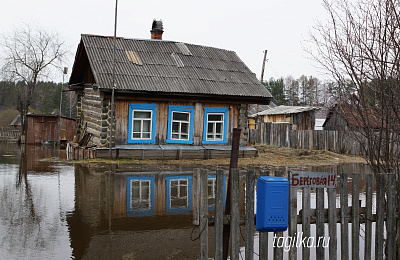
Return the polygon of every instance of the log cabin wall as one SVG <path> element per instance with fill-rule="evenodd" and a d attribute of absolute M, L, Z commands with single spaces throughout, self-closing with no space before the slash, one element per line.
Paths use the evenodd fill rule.
<path fill-rule="evenodd" d="M 82 124 L 81 128 L 85 129 L 86 127 L 86 132 L 93 134 L 92 142 L 98 146 L 102 146 L 105 144 L 102 140 L 103 124 L 107 128 L 108 123 L 104 123 L 105 120 L 103 119 L 102 114 L 105 103 L 108 105 L 108 102 L 103 102 L 103 98 L 101 93 L 99 90 L 95 90 L 91 87 L 85 87 L 81 101 L 81 115 L 79 115 L 82 120 Z"/>
<path fill-rule="evenodd" d="M 246 105 L 227 103 L 201 101 L 197 102 L 183 101 L 164 101 L 147 99 L 149 100 L 120 100 L 116 99 L 116 120 L 115 145 L 122 145 L 127 144 L 129 119 L 129 103 L 152 104 L 157 104 L 156 127 L 156 140 L 155 144 L 159 144 L 161 145 L 166 144 L 168 129 L 168 105 L 189 106 L 193 106 L 194 108 L 193 145 L 202 145 L 204 122 L 204 107 L 228 107 L 227 133 L 226 133 L 227 144 L 231 144 L 231 135 L 234 127 L 238 127 L 240 108 L 247 107 Z M 246 118 L 244 118 L 242 123 L 244 129 L 247 129 Z M 244 115 L 247 110 L 248 109 L 242 109 L 245 110 L 242 114 Z M 246 132 L 243 136 L 247 137 Z"/>

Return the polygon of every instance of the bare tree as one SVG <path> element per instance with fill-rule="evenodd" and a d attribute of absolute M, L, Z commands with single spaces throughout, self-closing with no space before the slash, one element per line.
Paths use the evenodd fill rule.
<path fill-rule="evenodd" d="M 7 80 L 14 82 L 18 92 L 18 109 L 21 115 L 22 135 L 23 139 L 26 135 L 26 116 L 29 107 L 33 101 L 33 95 L 37 87 L 37 82 L 50 77 L 51 73 L 54 69 L 61 68 L 61 63 L 68 51 L 66 44 L 60 39 L 57 33 L 48 31 L 38 27 L 33 28 L 26 24 L 8 34 L 3 36 L 3 40 L 1 44 L 3 48 L 3 52 L 2 67 L 3 73 Z"/>
<path fill-rule="evenodd" d="M 399 172 L 400 160 L 400 83 L 399 79 L 400 69 L 400 22 L 399 18 L 400 8 L 400 1 L 396 0 L 381 1 L 377 0 L 324 0 L 324 6 L 330 16 L 327 22 L 319 22 L 311 33 L 311 41 L 316 48 L 314 52 L 310 51 L 314 58 L 333 75 L 339 86 L 337 90 L 341 100 L 348 100 L 347 107 L 347 113 L 343 113 L 346 118 L 358 123 L 352 126 L 353 136 L 358 139 L 365 151 L 366 158 L 375 172 Z M 357 98 L 350 98 L 354 93 Z"/>

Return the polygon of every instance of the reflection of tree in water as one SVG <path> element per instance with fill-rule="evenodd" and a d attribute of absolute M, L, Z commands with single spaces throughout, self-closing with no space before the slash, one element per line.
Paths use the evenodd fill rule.
<path fill-rule="evenodd" d="M 51 244 L 60 233 L 62 228 L 60 216 L 58 212 L 49 212 L 56 208 L 48 205 L 48 199 L 44 193 L 44 186 L 36 185 L 32 188 L 31 184 L 28 179 L 27 170 L 27 160 L 25 151 L 21 151 L 20 166 L 13 186 L 11 177 L 3 180 L 5 180 L 0 187 L 0 219 L 1 223 L 0 228 L 2 234 L 0 242 L 0 247 L 7 248 L 9 252 L 33 251 L 41 251 L 41 249 L 50 248 Z M 43 185 L 51 185 L 45 183 Z"/>

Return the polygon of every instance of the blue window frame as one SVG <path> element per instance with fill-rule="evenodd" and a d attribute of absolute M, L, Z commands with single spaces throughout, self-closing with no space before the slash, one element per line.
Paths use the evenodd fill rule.
<path fill-rule="evenodd" d="M 129 103 L 129 119 L 128 134 L 128 138 L 127 143 L 155 143 L 156 116 L 157 104 L 147 104 Z"/>
<path fill-rule="evenodd" d="M 155 177 L 127 177 L 127 217 L 146 216 L 150 216 L 154 215 L 154 183 Z"/>
<path fill-rule="evenodd" d="M 166 210 L 168 214 L 185 214 L 189 213 L 192 208 L 192 176 L 170 176 L 165 178 L 167 191 L 166 198 Z"/>
<path fill-rule="evenodd" d="M 166 141 L 168 143 L 193 144 L 193 134 L 194 112 L 194 106 L 184 106 L 170 105 L 168 109 L 168 135 Z"/>
<path fill-rule="evenodd" d="M 228 111 L 228 107 L 204 107 L 204 122 L 203 135 L 203 139 L 202 144 L 227 144 L 227 129 Z"/>

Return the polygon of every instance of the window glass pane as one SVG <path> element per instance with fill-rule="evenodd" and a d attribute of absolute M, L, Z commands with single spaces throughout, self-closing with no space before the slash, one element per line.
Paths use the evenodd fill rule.
<path fill-rule="evenodd" d="M 137 120 L 134 120 L 133 128 L 133 132 L 141 132 L 141 121 Z"/>
<path fill-rule="evenodd" d="M 185 121 L 189 121 L 189 113 L 177 112 L 173 112 L 173 120 Z"/>
<path fill-rule="evenodd" d="M 189 124 L 187 123 L 181 123 L 181 133 L 183 133 L 188 134 L 189 132 Z"/>
<path fill-rule="evenodd" d="M 150 120 L 144 120 L 143 123 L 143 132 L 150 132 L 151 122 Z"/>
<path fill-rule="evenodd" d="M 187 195 L 187 186 L 181 186 L 180 189 L 180 197 L 186 197 Z"/>
<path fill-rule="evenodd" d="M 216 123 L 216 133 L 222 134 L 223 129 L 222 125 L 224 124 L 221 123 Z"/>
<path fill-rule="evenodd" d="M 138 181 L 133 181 L 131 184 L 131 190 L 132 198 L 137 199 L 141 198 L 140 197 L 140 182 Z"/>
<path fill-rule="evenodd" d="M 213 128 L 214 124 L 212 123 L 208 123 L 207 133 L 212 133 L 215 131 L 213 130 L 214 126 Z"/>
<path fill-rule="evenodd" d="M 180 124 L 176 122 L 173 122 L 172 125 L 172 132 L 174 133 L 178 133 L 179 131 L 179 126 Z"/>
<path fill-rule="evenodd" d="M 213 139 L 213 135 L 207 135 L 207 139 Z"/>
<path fill-rule="evenodd" d="M 151 112 L 149 111 L 134 111 L 134 118 L 151 118 Z"/>
<path fill-rule="evenodd" d="M 141 137 L 140 133 L 133 133 L 133 138 L 141 138 Z"/>
<path fill-rule="evenodd" d="M 141 198 L 144 199 L 149 199 L 150 195 L 150 192 L 149 187 L 142 187 L 141 192 L 141 196 L 142 194 Z"/>
<path fill-rule="evenodd" d="M 142 138 L 150 138 L 150 133 L 143 133 L 142 136 Z"/>
<path fill-rule="evenodd" d="M 187 207 L 187 198 L 176 198 L 171 201 L 171 208 L 176 208 Z"/>
<path fill-rule="evenodd" d="M 172 138 L 175 139 L 179 139 L 179 134 L 172 134 Z"/>
<path fill-rule="evenodd" d="M 222 135 L 215 135 L 215 139 L 221 139 L 222 141 L 222 138 L 223 140 Z"/>
<path fill-rule="evenodd" d="M 178 192 L 178 186 L 172 186 L 171 184 L 171 189 L 170 193 L 171 191 L 171 196 L 172 198 L 177 197 L 178 197 L 179 193 Z"/>
<path fill-rule="evenodd" d="M 223 115 L 221 114 L 208 114 L 208 120 L 211 121 L 223 121 Z"/>
<path fill-rule="evenodd" d="M 150 186 L 150 181 L 142 181 L 141 184 L 142 182 L 142 187 L 147 188 L 151 187 Z"/>
<path fill-rule="evenodd" d="M 188 140 L 189 140 L 189 136 L 186 134 L 181 134 L 181 138 L 179 139 Z"/>

